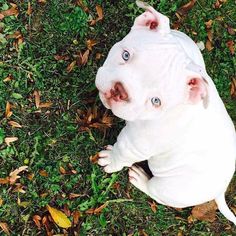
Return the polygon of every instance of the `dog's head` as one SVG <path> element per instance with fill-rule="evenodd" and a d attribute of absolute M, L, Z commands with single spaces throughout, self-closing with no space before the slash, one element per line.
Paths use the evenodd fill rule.
<path fill-rule="evenodd" d="M 122 40 L 114 45 L 110 51 L 104 64 L 98 71 L 96 78 L 96 85 L 98 89 L 101 100 L 106 107 L 111 110 L 117 116 L 129 121 L 151 119 L 155 119 L 159 117 L 167 111 L 181 104 L 188 103 L 195 104 L 201 102 L 206 104 L 205 100 L 207 97 L 207 84 L 200 73 L 196 70 L 192 70 L 189 65 L 193 63 L 192 59 L 186 51 L 183 44 L 179 42 L 171 32 L 169 25 L 169 19 L 156 11 L 151 7 L 139 1 L 138 2 L 139 6 L 146 9 L 144 13 L 137 17 L 129 34 Z"/>

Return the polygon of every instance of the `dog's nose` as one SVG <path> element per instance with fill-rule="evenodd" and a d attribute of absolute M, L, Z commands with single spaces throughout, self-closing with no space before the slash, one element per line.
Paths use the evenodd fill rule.
<path fill-rule="evenodd" d="M 125 89 L 121 82 L 116 82 L 114 86 L 115 87 L 110 90 L 111 98 L 115 100 L 116 101 L 121 101 L 119 100 L 128 101 L 128 94 Z"/>

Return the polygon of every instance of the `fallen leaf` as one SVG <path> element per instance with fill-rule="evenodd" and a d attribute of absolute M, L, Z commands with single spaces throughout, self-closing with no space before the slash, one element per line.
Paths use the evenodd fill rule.
<path fill-rule="evenodd" d="M 55 55 L 54 58 L 55 60 L 60 61 L 58 60 L 66 61 L 70 59 L 69 56 L 65 55 Z"/>
<path fill-rule="evenodd" d="M 11 6 L 12 7 L 7 10 L 1 11 L 0 14 L 5 17 L 8 16 L 13 16 L 17 17 L 19 13 L 17 5 L 13 3 L 10 3 Z"/>
<path fill-rule="evenodd" d="M 7 223 L 1 222 L 0 221 L 0 226 L 2 230 L 3 230 L 5 234 L 10 235 L 9 227 Z"/>
<path fill-rule="evenodd" d="M 99 158 L 99 154 L 98 153 L 92 156 L 89 157 L 91 158 L 89 158 L 92 163 L 95 164 L 97 163 Z"/>
<path fill-rule="evenodd" d="M 76 225 L 78 224 L 80 216 L 81 216 L 80 212 L 77 210 L 76 210 L 72 213 L 73 219 L 73 224 Z"/>
<path fill-rule="evenodd" d="M 9 121 L 8 124 L 14 128 L 22 128 L 22 126 L 18 123 L 14 121 Z"/>
<path fill-rule="evenodd" d="M 3 204 L 3 200 L 4 199 L 0 198 L 0 208 Z"/>
<path fill-rule="evenodd" d="M 8 147 L 9 145 L 10 147 L 10 143 L 17 141 L 19 139 L 16 137 L 6 137 L 5 140 L 4 140 Z"/>
<path fill-rule="evenodd" d="M 59 168 L 60 173 L 62 174 L 66 174 L 66 170 L 61 166 Z"/>
<path fill-rule="evenodd" d="M 30 16 L 31 15 L 33 11 L 30 1 L 28 1 L 28 7 L 26 13 Z"/>
<path fill-rule="evenodd" d="M 230 207 L 234 214 L 236 214 L 236 206 L 234 205 Z"/>
<path fill-rule="evenodd" d="M 36 90 L 35 90 L 33 94 L 35 98 L 35 104 L 36 108 L 39 108 L 40 102 L 40 92 Z"/>
<path fill-rule="evenodd" d="M 207 39 L 206 44 L 206 48 L 209 52 L 210 51 L 215 47 L 212 46 L 212 42 L 208 39 Z"/>
<path fill-rule="evenodd" d="M 25 201 L 21 201 L 19 197 L 18 196 L 17 203 L 20 207 L 27 208 L 31 203 L 32 202 Z"/>
<path fill-rule="evenodd" d="M 104 208 L 109 204 L 107 202 L 103 204 L 99 207 L 97 208 L 92 208 L 87 210 L 86 213 L 87 214 L 95 214 L 96 215 L 101 213 Z"/>
<path fill-rule="evenodd" d="M 71 213 L 69 209 L 67 204 L 65 204 L 63 210 L 67 217 L 68 217 L 72 214 Z M 67 195 L 63 196 L 66 197 L 66 196 Z"/>
<path fill-rule="evenodd" d="M 207 32 L 207 36 L 210 42 L 214 41 L 213 40 L 213 35 L 212 30 L 208 30 Z"/>
<path fill-rule="evenodd" d="M 38 3 L 42 3 L 44 4 L 48 1 L 46 0 L 38 0 Z"/>
<path fill-rule="evenodd" d="M 231 40 L 227 42 L 226 45 L 230 51 L 231 55 L 234 55 L 235 53 L 234 41 L 232 40 Z"/>
<path fill-rule="evenodd" d="M 3 78 L 3 82 L 8 82 L 14 79 L 12 75 L 10 73 L 4 80 Z"/>
<path fill-rule="evenodd" d="M 9 182 L 10 180 L 10 184 L 14 184 L 16 181 L 16 180 L 20 178 L 19 174 L 18 176 L 19 173 L 28 169 L 28 166 L 22 166 L 18 168 L 17 169 L 10 173 L 9 178 L 10 176 Z"/>
<path fill-rule="evenodd" d="M 148 203 L 150 206 L 153 212 L 156 213 L 157 211 L 157 205 L 155 201 L 148 201 Z"/>
<path fill-rule="evenodd" d="M 72 62 L 67 66 L 67 69 L 66 69 L 69 74 L 74 68 L 76 64 L 76 60 Z"/>
<path fill-rule="evenodd" d="M 229 26 L 228 25 L 227 30 L 230 35 L 235 35 L 236 33 L 236 29 L 233 28 Z"/>
<path fill-rule="evenodd" d="M 228 0 L 216 0 L 215 4 L 212 6 L 217 9 L 221 7 L 222 7 L 223 3 L 224 3 Z"/>
<path fill-rule="evenodd" d="M 209 29 L 212 27 L 213 22 L 214 21 L 210 19 L 209 21 L 205 22 L 206 28 Z"/>
<path fill-rule="evenodd" d="M 190 1 L 186 4 L 181 7 L 177 10 L 177 13 L 181 15 L 182 16 L 183 16 L 187 15 L 190 10 L 192 9 L 196 2 L 196 0 L 192 0 Z"/>
<path fill-rule="evenodd" d="M 139 232 L 139 236 L 148 236 L 148 234 L 142 229 L 140 229 Z"/>
<path fill-rule="evenodd" d="M 52 234 L 50 225 L 49 218 L 48 216 L 44 216 L 42 219 L 42 223 L 44 226 L 47 232 L 47 236 L 51 236 L 54 234 Z"/>
<path fill-rule="evenodd" d="M 103 10 L 101 6 L 100 5 L 96 5 L 96 9 L 98 17 L 96 19 L 92 19 L 90 22 L 91 27 L 92 26 L 96 24 L 96 23 L 104 18 Z"/>
<path fill-rule="evenodd" d="M 98 42 L 92 39 L 90 39 L 86 41 L 87 47 L 91 52 L 93 47 L 93 45 L 94 47 L 97 43 Z"/>
<path fill-rule="evenodd" d="M 7 178 L 0 178 L 0 184 L 9 184 L 9 177 L 5 177 Z"/>
<path fill-rule="evenodd" d="M 232 98 L 236 98 L 236 78 L 232 78 L 231 80 L 230 89 L 230 93 Z"/>
<path fill-rule="evenodd" d="M 98 16 L 97 21 L 102 20 L 104 18 L 103 11 L 102 7 L 100 5 L 96 5 L 96 9 Z"/>
<path fill-rule="evenodd" d="M 85 5 L 82 0 L 77 0 L 77 4 L 82 8 L 84 12 L 89 12 L 89 8 L 86 6 Z"/>
<path fill-rule="evenodd" d="M 85 65 L 87 63 L 90 52 L 91 51 L 87 50 L 82 54 L 81 55 L 81 65 Z"/>
<path fill-rule="evenodd" d="M 214 222 L 216 218 L 216 214 L 217 206 L 215 202 L 216 201 L 212 201 L 199 205 L 195 206 L 192 210 L 192 216 L 196 219 L 204 221 L 213 222 Z"/>
<path fill-rule="evenodd" d="M 63 228 L 70 228 L 72 226 L 71 222 L 63 212 L 56 209 L 47 205 L 47 208 L 53 219 L 55 223 L 59 226 Z"/>
<path fill-rule="evenodd" d="M 69 199 L 72 199 L 77 198 L 82 196 L 84 195 L 80 194 L 70 193 L 69 195 Z"/>
<path fill-rule="evenodd" d="M 34 177 L 35 176 L 34 173 L 31 173 L 27 175 L 27 178 L 31 181 Z"/>
<path fill-rule="evenodd" d="M 38 215 L 34 215 L 33 218 L 34 223 L 35 223 L 39 230 L 41 227 L 41 222 L 42 218 Z"/>
<path fill-rule="evenodd" d="M 41 103 L 39 104 L 39 108 L 49 108 L 54 104 L 51 102 L 44 102 L 46 103 Z"/>
<path fill-rule="evenodd" d="M 98 60 L 100 60 L 102 58 L 102 54 L 100 53 L 96 53 L 95 59 Z"/>
<path fill-rule="evenodd" d="M 26 193 L 25 188 L 22 184 L 18 183 L 14 184 L 17 186 L 12 190 L 13 192 L 22 193 Z"/>
<path fill-rule="evenodd" d="M 39 170 L 39 174 L 44 177 L 48 177 L 48 172 L 45 170 Z"/>
<path fill-rule="evenodd" d="M 7 100 L 5 111 L 5 117 L 7 118 L 12 117 L 10 116 L 14 113 L 11 111 L 11 105 Z"/>

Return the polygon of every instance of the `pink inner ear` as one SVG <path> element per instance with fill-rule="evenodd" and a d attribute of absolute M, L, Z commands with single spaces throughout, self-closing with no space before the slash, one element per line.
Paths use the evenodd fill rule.
<path fill-rule="evenodd" d="M 138 17 L 136 19 L 134 25 L 137 26 L 146 26 L 150 28 L 151 30 L 155 30 L 157 28 L 158 24 L 156 17 L 151 13 L 151 12 L 147 11 L 145 12 Z"/>
<path fill-rule="evenodd" d="M 189 92 L 189 100 L 194 104 L 198 103 L 199 102 L 207 97 L 207 89 L 206 84 L 203 79 L 197 78 L 192 78 L 188 83 L 190 89 Z"/>

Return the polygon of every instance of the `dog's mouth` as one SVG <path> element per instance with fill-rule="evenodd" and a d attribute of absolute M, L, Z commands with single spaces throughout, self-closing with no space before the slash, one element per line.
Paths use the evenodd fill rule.
<path fill-rule="evenodd" d="M 109 104 L 112 102 L 110 101 L 121 102 L 125 102 L 123 101 L 128 102 L 129 100 L 129 96 L 122 83 L 120 82 L 116 82 L 113 88 L 111 88 L 109 92 L 104 93 L 104 95 Z"/>

